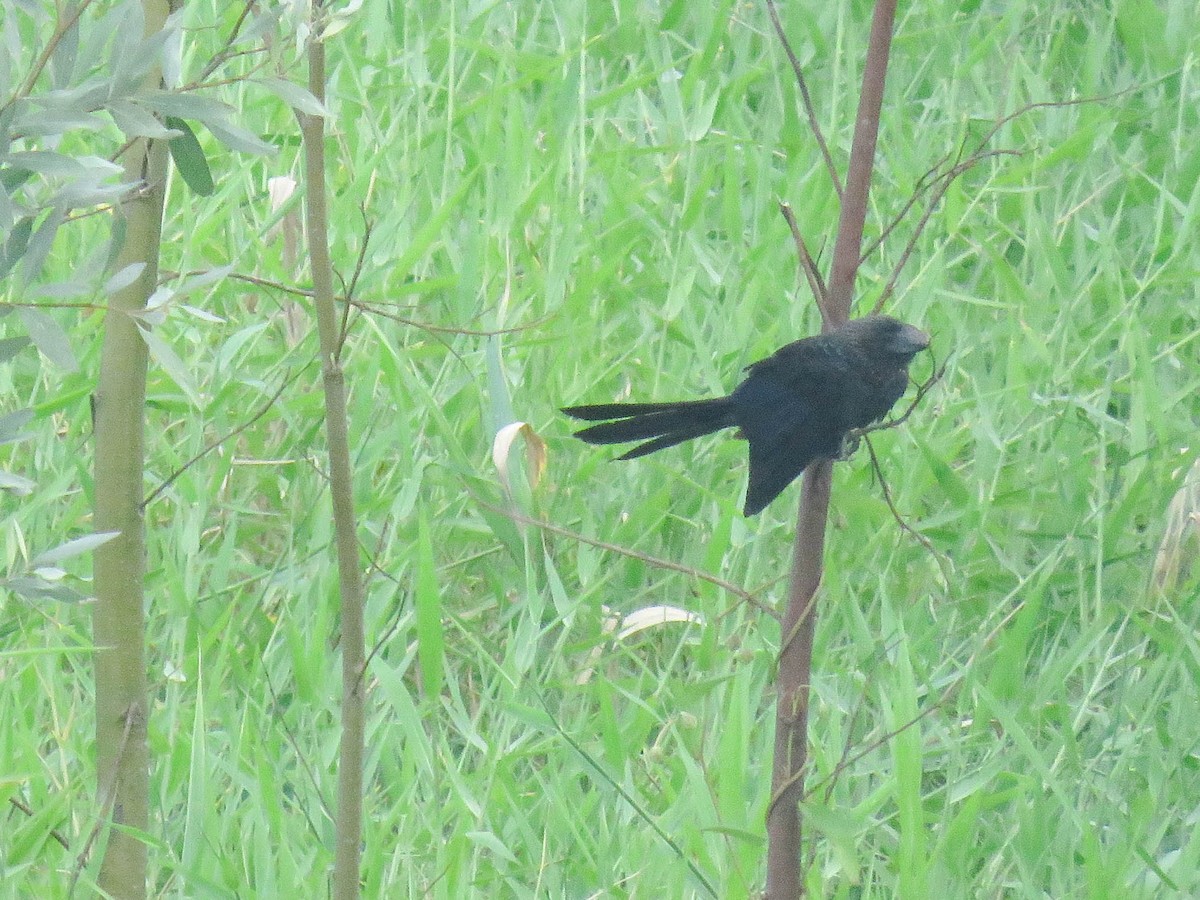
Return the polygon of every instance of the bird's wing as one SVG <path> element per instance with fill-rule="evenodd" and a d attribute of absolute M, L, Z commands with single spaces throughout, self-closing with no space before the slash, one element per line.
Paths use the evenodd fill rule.
<path fill-rule="evenodd" d="M 803 430 L 797 430 L 794 437 L 780 441 L 779 445 L 774 447 L 750 444 L 749 457 L 749 476 L 743 512 L 747 516 L 755 515 L 768 505 L 794 480 L 799 476 L 816 456 L 810 452 L 797 452 L 802 446 L 805 436 Z"/>
<path fill-rule="evenodd" d="M 783 382 L 769 366 L 756 369 L 739 388 L 734 399 L 740 427 L 749 444 L 749 478 L 744 511 L 747 516 L 760 511 L 797 477 L 818 454 L 822 445 L 820 414 L 815 404 L 820 402 L 815 386 Z"/>
<path fill-rule="evenodd" d="M 837 456 L 845 429 L 841 407 L 848 380 L 848 358 L 832 335 L 822 335 L 789 344 L 770 357 L 754 364 L 732 398 L 742 431 L 750 443 L 750 470 L 745 509 L 746 516 L 756 514 L 797 478 L 815 458 Z"/>

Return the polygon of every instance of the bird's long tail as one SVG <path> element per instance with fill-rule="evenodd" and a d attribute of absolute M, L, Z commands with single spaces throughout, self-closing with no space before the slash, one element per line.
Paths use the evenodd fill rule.
<path fill-rule="evenodd" d="M 736 424 L 730 397 L 703 400 L 662 403 L 619 403 L 568 407 L 561 410 L 572 418 L 600 423 L 575 432 L 576 437 L 593 444 L 610 444 L 649 439 L 623 454 L 619 459 L 633 459 Z"/>

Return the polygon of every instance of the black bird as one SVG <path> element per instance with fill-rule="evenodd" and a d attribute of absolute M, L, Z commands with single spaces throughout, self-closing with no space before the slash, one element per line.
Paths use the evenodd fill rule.
<path fill-rule="evenodd" d="M 889 316 L 876 315 L 855 319 L 829 332 L 789 343 L 771 356 L 747 366 L 748 375 L 726 398 L 658 403 L 618 403 L 567 407 L 561 411 L 576 419 L 600 423 L 575 432 L 575 436 L 593 445 L 645 440 L 618 458 L 631 459 L 728 427 L 737 427 L 749 443 L 749 481 L 743 510 L 746 517 L 759 513 L 817 458 L 837 458 L 846 434 L 882 418 L 904 393 L 908 383 L 908 366 L 916 354 L 929 346 L 929 337 L 924 332 Z"/>

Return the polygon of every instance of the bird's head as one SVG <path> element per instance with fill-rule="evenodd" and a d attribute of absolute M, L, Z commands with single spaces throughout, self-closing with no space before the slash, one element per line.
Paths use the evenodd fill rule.
<path fill-rule="evenodd" d="M 929 335 L 917 328 L 887 315 L 871 315 L 849 321 L 837 330 L 857 345 L 872 358 L 888 361 L 900 366 L 907 366 L 916 354 L 926 349 L 930 342 Z"/>

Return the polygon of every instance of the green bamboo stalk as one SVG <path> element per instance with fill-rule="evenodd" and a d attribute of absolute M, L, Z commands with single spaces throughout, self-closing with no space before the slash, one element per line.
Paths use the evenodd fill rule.
<path fill-rule="evenodd" d="M 147 844 L 135 833 L 148 830 L 147 685 L 144 628 L 145 537 L 142 513 L 147 347 L 131 314 L 143 308 L 157 282 L 168 148 L 166 142 L 137 139 L 122 156 L 127 182 L 141 186 L 115 212 L 125 220 L 125 239 L 117 257 L 116 270 L 140 263 L 145 267 L 134 283 L 110 296 L 105 322 L 95 406 L 94 522 L 96 531 L 116 531 L 120 535 L 96 550 L 94 562 L 94 611 L 97 773 L 101 815 L 117 828 L 109 828 L 97 884 L 108 897 L 139 898 L 146 896 Z M 161 31 L 170 8 L 163 0 L 144 0 L 145 35 Z M 147 88 L 158 88 L 162 78 L 156 67 L 146 78 Z"/>

